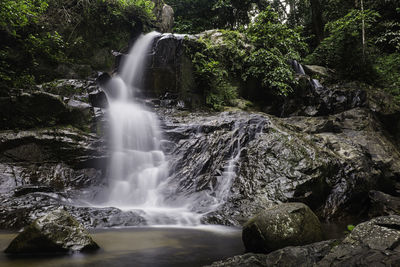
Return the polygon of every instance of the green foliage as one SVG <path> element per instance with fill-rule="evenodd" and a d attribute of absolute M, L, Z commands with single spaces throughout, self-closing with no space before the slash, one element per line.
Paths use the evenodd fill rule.
<path fill-rule="evenodd" d="M 243 73 L 242 77 L 246 80 L 250 78 L 261 81 L 261 85 L 265 90 L 269 90 L 274 94 L 286 95 L 293 90 L 294 79 L 293 72 L 287 61 L 295 59 L 299 60 L 301 56 L 306 50 L 306 45 L 303 39 L 300 35 L 300 29 L 290 29 L 287 25 L 279 23 L 277 14 L 268 8 L 257 16 L 254 22 L 250 24 L 246 32 L 248 38 L 253 47 L 245 60 L 246 69 Z"/>
<path fill-rule="evenodd" d="M 391 52 L 396 52 L 394 51 L 400 52 L 400 22 L 390 21 L 382 24 L 383 28 L 383 29 L 380 33 L 380 35 L 376 38 L 376 42 L 375 43 L 382 49 L 380 50 Z"/>
<path fill-rule="evenodd" d="M 259 14 L 253 23 L 252 22 L 244 33 L 236 31 L 222 30 L 205 32 L 200 39 L 195 42 L 187 39 L 186 43 L 192 44 L 186 47 L 187 54 L 191 55 L 195 70 L 195 81 L 198 87 L 205 92 L 205 102 L 211 107 L 218 110 L 227 105 L 232 105 L 239 92 L 258 101 L 263 101 L 257 97 L 265 98 L 270 95 L 286 95 L 293 90 L 293 87 L 296 83 L 293 72 L 288 60 L 299 59 L 306 49 L 306 45 L 301 37 L 298 29 L 291 29 L 286 25 L 280 24 L 276 14 L 269 8 Z M 250 82 L 255 87 L 256 93 L 250 92 Z"/>
<path fill-rule="evenodd" d="M 392 53 L 394 54 L 384 55 L 378 58 L 375 65 L 375 69 L 378 75 L 378 79 L 379 85 L 383 87 L 390 93 L 395 96 L 395 99 L 400 102 L 400 63 L 399 65 L 400 59 L 400 53 Z"/>
<path fill-rule="evenodd" d="M 350 224 L 351 225 L 347 225 L 347 229 L 349 232 L 354 231 L 352 230 L 356 227 L 354 225 Z"/>
<path fill-rule="evenodd" d="M 47 0 L 26 0 L 22 1 L 8 0 L 2 0 L 0 3 L 0 29 L 14 36 L 17 36 L 17 31 L 21 28 L 31 23 L 38 23 L 39 18 L 42 13 L 47 9 L 48 5 Z"/>
<path fill-rule="evenodd" d="M 254 3 L 259 2 L 255 0 L 219 0 L 215 1 L 203 0 L 166 0 L 166 3 L 172 6 L 175 12 L 175 24 L 174 31 L 181 33 L 197 33 L 212 29 L 237 29 L 241 26 L 248 24 L 250 20 L 248 13 L 251 9 Z"/>
<path fill-rule="evenodd" d="M 243 33 L 230 30 L 214 30 L 203 33 L 197 41 L 186 39 L 186 53 L 191 56 L 195 71 L 195 82 L 197 86 L 204 94 L 206 104 L 214 109 L 219 110 L 224 106 L 233 104 L 240 93 L 257 101 L 263 101 L 257 97 L 265 98 L 270 95 L 286 95 L 293 90 L 293 87 L 296 83 L 293 72 L 288 60 L 299 59 L 306 50 L 306 45 L 300 35 L 300 29 L 291 29 L 286 25 L 279 23 L 276 13 L 268 8 L 259 14 Z M 250 87 L 257 91 L 253 93 Z"/>
<path fill-rule="evenodd" d="M 367 40 L 365 54 L 363 52 L 361 33 L 362 29 L 362 21 L 364 18 L 366 32 L 368 36 L 369 31 L 376 20 L 379 16 L 376 12 L 369 10 L 362 12 L 358 10 L 353 10 L 345 16 L 335 21 L 327 23 L 325 29 L 330 34 L 321 43 L 317 49 L 307 58 L 306 62 L 313 64 L 320 64 L 337 70 L 340 75 L 346 79 L 354 79 L 358 80 L 373 79 L 374 75 L 372 67 L 372 61 L 373 43 L 369 37 Z"/>
<path fill-rule="evenodd" d="M 51 80 L 59 75 L 56 70 L 59 64 L 76 65 L 90 65 L 95 69 L 106 69 L 110 67 L 113 61 L 112 56 L 108 54 L 108 61 L 104 55 L 97 60 L 97 54 L 103 50 L 120 49 L 125 46 L 130 38 L 130 32 L 139 32 L 150 27 L 155 18 L 152 11 L 154 6 L 153 2 L 149 0 L 25 0 L 21 1 L 3 0 L 0 4 L 0 85 L 10 88 L 21 87 L 26 87 L 35 83 Z"/>
<path fill-rule="evenodd" d="M 228 54 L 235 54 L 230 50 L 236 48 L 231 42 L 227 41 L 227 46 L 222 46 L 216 45 L 207 37 L 205 38 L 201 38 L 197 41 L 192 41 L 186 40 L 186 48 L 191 58 L 194 68 L 194 72 L 196 84 L 204 93 L 206 105 L 216 110 L 220 110 L 225 106 L 231 105 L 238 96 L 237 86 L 233 86 L 230 80 L 234 78 L 234 75 L 229 71 L 234 69 L 232 58 L 230 61 L 226 56 Z M 229 32 L 224 32 L 227 36 L 233 34 Z M 226 52 L 222 53 L 222 48 Z"/>

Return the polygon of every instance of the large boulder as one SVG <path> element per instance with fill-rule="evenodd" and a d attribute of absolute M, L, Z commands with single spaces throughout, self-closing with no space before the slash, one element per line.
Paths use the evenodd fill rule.
<path fill-rule="evenodd" d="M 34 91 L 30 93 L 23 93 L 0 99 L 0 103 L 2 107 L 2 111 L 0 114 L 0 129 L 27 129 L 41 127 L 52 127 L 58 125 L 73 125 L 81 129 L 86 129 L 90 123 L 93 117 L 92 113 L 91 106 L 79 100 L 75 100 L 67 98 L 62 98 L 61 96 L 42 91 Z"/>
<path fill-rule="evenodd" d="M 318 76 L 318 78 L 327 78 L 331 77 L 334 73 L 332 70 L 321 66 L 315 65 L 304 65 L 304 69 L 306 74 L 313 77 Z"/>
<path fill-rule="evenodd" d="M 154 4 L 153 14 L 154 13 L 156 17 L 156 24 L 157 30 L 158 30 L 163 33 L 172 32 L 172 30 L 174 22 L 174 11 L 172 7 L 168 5 L 162 0 L 152 0 Z"/>
<path fill-rule="evenodd" d="M 265 210 L 261 212 L 253 218 L 248 221 L 243 227 L 242 237 L 246 250 L 250 252 L 269 252 L 288 246 L 295 246 L 308 244 L 322 240 L 322 234 L 321 225 L 317 217 L 307 206 L 302 203 L 286 203 Z"/>
<path fill-rule="evenodd" d="M 389 215 L 400 215 L 400 197 L 393 196 L 379 191 L 371 190 L 369 193 L 370 203 L 371 201 L 371 207 L 369 213 L 370 217 L 375 217 Z"/>
<path fill-rule="evenodd" d="M 58 209 L 36 220 L 30 225 L 13 240 L 4 252 L 11 254 L 51 253 L 61 253 L 85 251 L 90 251 L 98 249 L 99 247 L 93 240 L 83 226 L 78 223 L 71 215 L 62 209 Z"/>
<path fill-rule="evenodd" d="M 174 22 L 174 11 L 172 7 L 168 5 L 164 4 L 161 14 L 161 21 L 160 28 L 161 32 L 172 32 L 172 30 Z"/>
<path fill-rule="evenodd" d="M 230 258 L 213 263 L 210 267 L 234 267 L 239 266 L 243 267 L 266 266 L 281 266 L 288 267 L 309 266 L 313 266 L 325 256 L 328 254 L 332 247 L 338 240 L 329 240 L 302 246 L 288 247 L 266 254 L 259 254 L 249 253 L 242 255 L 235 256 Z"/>
<path fill-rule="evenodd" d="M 318 266 L 400 266 L 400 216 L 393 215 L 385 217 L 379 217 L 358 225 L 352 231 L 341 243 L 333 248 L 318 264 Z"/>
<path fill-rule="evenodd" d="M 286 267 L 309 266 L 400 266 L 400 216 L 392 215 L 391 216 L 379 217 L 357 225 L 347 237 L 343 241 L 331 240 L 315 243 L 304 246 L 292 247 L 288 247 L 266 254 L 257 254 L 251 253 L 235 256 L 231 258 L 213 263 L 211 267 L 246 266 L 284 266 Z"/>

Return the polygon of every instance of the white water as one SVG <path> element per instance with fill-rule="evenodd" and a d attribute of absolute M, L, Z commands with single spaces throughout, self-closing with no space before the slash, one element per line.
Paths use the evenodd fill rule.
<path fill-rule="evenodd" d="M 101 206 L 111 206 L 126 210 L 140 210 L 144 212 L 148 224 L 153 225 L 173 224 L 178 225 L 195 225 L 199 223 L 199 215 L 190 212 L 183 207 L 173 207 L 166 205 L 162 192 L 168 177 L 168 164 L 164 154 L 160 147 L 161 134 L 156 116 L 140 104 L 135 101 L 135 95 L 140 89 L 147 56 L 155 38 L 161 34 L 153 32 L 139 38 L 122 63 L 120 75 L 113 77 L 106 86 L 109 91 L 108 97 L 109 103 L 110 138 L 111 156 L 108 175 L 109 179 L 108 191 L 102 193 Z"/>
<path fill-rule="evenodd" d="M 215 190 L 215 195 L 217 202 L 215 208 L 224 203 L 228 198 L 230 193 L 230 189 L 234 180 L 236 177 L 236 166 L 240 158 L 241 149 L 240 144 L 240 133 L 237 138 L 232 140 L 234 145 L 232 155 L 230 159 L 227 163 L 221 176 L 216 178 L 218 179 L 217 186 Z M 236 131 L 240 131 L 238 124 L 235 124 L 234 128 L 232 132 L 232 137 Z"/>
<path fill-rule="evenodd" d="M 201 217 L 205 214 L 215 210 L 226 201 L 229 195 L 231 186 L 236 176 L 236 166 L 240 156 L 240 140 L 231 140 L 235 143 L 231 158 L 227 161 L 222 174 L 217 178 L 218 182 L 210 194 L 206 193 L 209 205 L 197 213 L 193 212 L 199 204 L 195 196 L 181 196 L 174 199 L 173 204 L 168 199 L 168 194 L 173 194 L 174 190 L 170 190 L 168 182 L 169 169 L 167 160 L 163 152 L 160 148 L 161 135 L 158 120 L 154 114 L 134 99 L 141 87 L 144 69 L 146 65 L 146 60 L 149 50 L 159 33 L 152 32 L 139 38 L 129 53 L 122 63 L 120 74 L 114 77 L 105 85 L 109 102 L 110 142 L 111 157 L 108 169 L 108 189 L 102 193 L 97 206 L 106 207 L 116 207 L 122 210 L 139 210 L 143 212 L 148 225 L 156 226 L 163 225 L 194 226 L 199 225 Z M 233 138 L 235 132 L 240 130 L 236 124 L 231 134 Z"/>

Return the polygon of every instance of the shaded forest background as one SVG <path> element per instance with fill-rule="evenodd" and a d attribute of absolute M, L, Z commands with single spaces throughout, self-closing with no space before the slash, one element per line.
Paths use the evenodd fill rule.
<path fill-rule="evenodd" d="M 278 95 L 287 95 L 295 90 L 297 84 L 288 60 L 296 59 L 303 63 L 319 65 L 332 69 L 335 74 L 331 82 L 356 81 L 364 84 L 384 88 L 400 101 L 400 3 L 396 0 L 377 1 L 367 0 L 290 0 L 286 1 L 242 0 L 165 0 L 175 11 L 175 23 L 174 32 L 194 34 L 213 29 L 219 29 L 224 38 L 224 44 L 217 47 L 210 39 L 201 37 L 196 47 L 188 47 L 195 68 L 196 82 L 204 88 L 207 105 L 217 110 L 239 96 L 246 97 L 246 87 L 253 83 L 260 91 Z M 24 88 L 63 77 L 84 78 L 92 75 L 94 70 L 110 70 L 115 62 L 109 50 L 123 51 L 128 41 L 141 31 L 147 32 L 155 28 L 154 2 L 144 0 L 25 0 L 21 1 L 3 0 L 0 4 L 0 95 L 7 95 L 10 90 Z"/>

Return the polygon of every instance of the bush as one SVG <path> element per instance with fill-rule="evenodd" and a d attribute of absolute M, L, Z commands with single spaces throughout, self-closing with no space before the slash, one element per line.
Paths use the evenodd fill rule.
<path fill-rule="evenodd" d="M 196 41 L 185 40 L 187 53 L 191 58 L 194 68 L 194 77 L 197 86 L 204 95 L 205 100 L 205 104 L 215 110 L 220 110 L 225 106 L 232 105 L 233 101 L 238 97 L 238 90 L 237 86 L 232 85 L 232 81 L 235 77 L 234 73 L 233 58 L 228 58 L 228 54 L 236 54 L 231 49 L 237 48 L 227 41 L 226 41 L 224 37 L 232 33 L 224 31 L 224 36 L 220 40 L 224 39 L 224 44 L 229 44 L 229 46 L 216 44 L 211 41 L 210 36 L 206 36 Z M 218 33 L 216 30 L 214 33 Z"/>
<path fill-rule="evenodd" d="M 261 82 L 261 88 L 275 95 L 286 95 L 293 90 L 293 86 L 295 83 L 292 67 L 287 62 L 294 59 L 299 60 L 301 56 L 306 50 L 306 45 L 300 34 L 300 28 L 296 29 L 290 29 L 287 25 L 279 23 L 278 15 L 269 8 L 268 8 L 257 16 L 254 22 L 250 24 L 246 32 L 246 35 L 252 47 L 251 51 L 245 59 L 245 70 L 242 76 L 244 80 L 255 79 Z"/>
<path fill-rule="evenodd" d="M 68 64 L 72 66 L 77 64 L 90 65 L 95 69 L 108 69 L 112 67 L 113 61 L 111 53 L 106 60 L 94 60 L 99 52 L 105 49 L 109 53 L 111 49 L 122 49 L 129 41 L 132 32 L 140 32 L 144 29 L 150 28 L 155 18 L 152 12 L 154 5 L 150 0 L 39 0 L 28 0 L 20 1 L 2 0 L 0 4 L 0 85 L 4 88 L 26 87 L 32 84 L 51 80 L 60 75 L 56 71 L 58 64 Z"/>
<path fill-rule="evenodd" d="M 399 66 L 400 58 L 400 53 L 395 53 L 387 55 L 383 55 L 377 59 L 377 61 L 375 65 L 375 69 L 378 75 L 378 82 L 380 86 L 385 88 L 388 92 L 395 96 L 395 99 L 400 102 L 400 64 Z"/>
<path fill-rule="evenodd" d="M 375 77 L 372 66 L 374 46 L 372 40 L 367 38 L 365 49 L 365 54 L 363 54 L 362 37 L 362 21 L 364 18 L 366 31 L 367 35 L 379 15 L 376 12 L 368 10 L 362 12 L 358 10 L 353 10 L 345 16 L 335 21 L 327 23 L 324 30 L 330 34 L 325 38 L 313 53 L 306 60 L 308 63 L 313 64 L 323 65 L 330 68 L 336 69 L 338 74 L 345 79 L 350 79 L 372 81 Z"/>
<path fill-rule="evenodd" d="M 257 101 L 262 101 L 271 95 L 286 95 L 293 90 L 295 84 L 294 73 L 288 62 L 293 59 L 299 60 L 306 49 L 306 45 L 300 35 L 300 29 L 291 29 L 286 25 L 281 24 L 277 19 L 277 15 L 269 8 L 259 14 L 255 20 L 247 29 L 242 32 L 226 30 L 215 30 L 202 33 L 200 38 L 196 41 L 186 39 L 186 51 L 194 64 L 196 84 L 200 91 L 204 93 L 206 105 L 218 110 L 227 105 L 232 105 L 239 94 Z"/>

